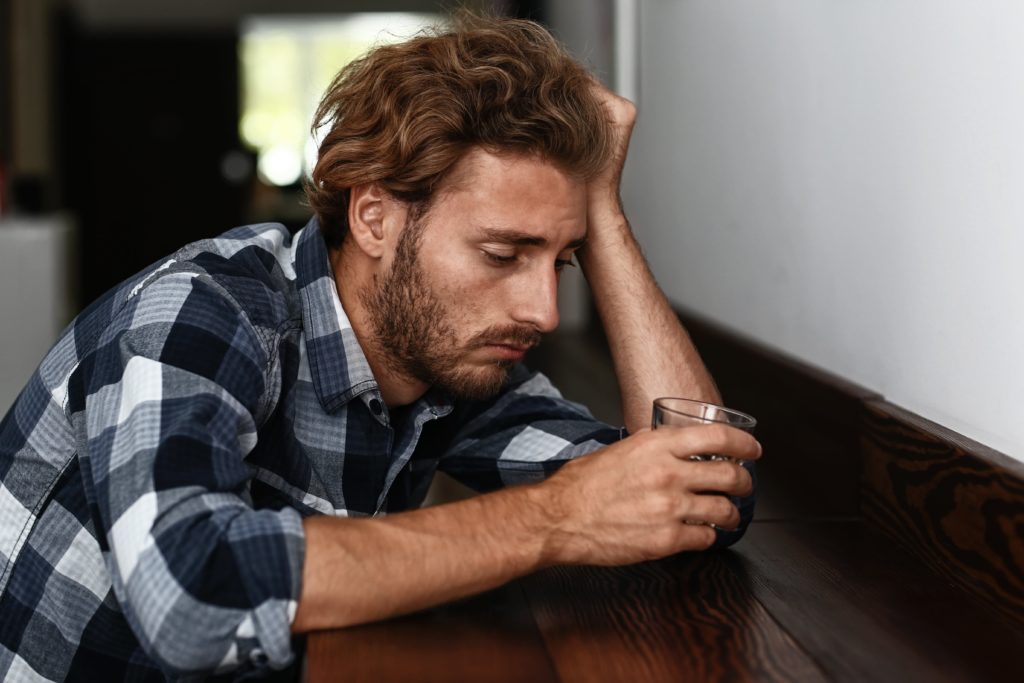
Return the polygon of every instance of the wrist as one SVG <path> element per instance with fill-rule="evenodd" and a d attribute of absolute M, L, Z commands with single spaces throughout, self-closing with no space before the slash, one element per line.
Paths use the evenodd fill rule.
<path fill-rule="evenodd" d="M 565 547 L 563 533 L 560 529 L 559 521 L 564 515 L 559 500 L 557 486 L 552 486 L 552 479 L 543 482 L 516 487 L 523 496 L 523 513 L 521 517 L 524 523 L 526 533 L 532 540 L 532 555 L 538 569 L 566 563 L 563 553 Z"/>
<path fill-rule="evenodd" d="M 604 189 L 591 188 L 587 201 L 588 220 L 612 218 L 622 216 L 624 212 L 619 188 L 615 185 Z"/>
<path fill-rule="evenodd" d="M 640 249 L 628 221 L 622 213 L 609 211 L 599 219 L 592 214 L 588 217 L 587 243 L 577 252 L 578 260 L 592 288 L 604 288 L 618 274 L 635 267 L 636 259 Z"/>
<path fill-rule="evenodd" d="M 619 237 L 632 234 L 631 228 L 620 201 L 618 195 L 588 202 L 587 216 L 588 232 L 588 241 L 602 239 L 606 236 Z"/>

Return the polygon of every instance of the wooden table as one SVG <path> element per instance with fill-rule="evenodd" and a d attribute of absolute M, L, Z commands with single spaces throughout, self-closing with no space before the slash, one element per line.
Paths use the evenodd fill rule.
<path fill-rule="evenodd" d="M 856 519 L 821 519 L 802 521 L 758 521 L 734 550 L 678 556 L 623 568 L 568 567 L 545 570 L 488 593 L 419 614 L 381 623 L 311 635 L 307 649 L 308 681 L 480 681 L 979 681 L 1024 680 L 1024 635 L 1010 623 L 935 576 L 897 546 Z"/>
<path fill-rule="evenodd" d="M 316 634 L 307 639 L 307 679 L 313 683 L 324 681 L 471 681 L 586 682 L 623 681 L 894 681 L 1024 681 L 1024 636 L 1020 625 L 936 573 L 862 518 L 861 415 L 865 401 L 876 394 L 805 368 L 692 321 L 689 325 L 725 394 L 763 420 L 757 431 L 768 455 L 759 467 L 757 518 L 743 540 L 731 550 L 705 554 L 689 554 L 622 568 L 567 567 L 543 571 L 472 599 L 387 622 Z M 615 381 L 605 349 L 582 338 L 566 335 L 548 340 L 533 356 L 531 366 L 543 370 L 570 399 L 587 402 L 599 418 L 620 425 Z"/>

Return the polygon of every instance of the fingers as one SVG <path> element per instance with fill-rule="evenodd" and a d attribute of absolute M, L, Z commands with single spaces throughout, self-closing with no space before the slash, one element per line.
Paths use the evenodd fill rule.
<path fill-rule="evenodd" d="M 686 524 L 680 523 L 664 529 L 665 540 L 651 557 L 662 557 L 682 551 L 705 550 L 713 545 L 717 537 L 715 529 L 705 524 Z"/>
<path fill-rule="evenodd" d="M 615 93 L 593 77 L 591 83 L 591 91 L 606 109 L 611 117 L 611 123 L 631 129 L 636 119 L 637 112 L 635 104 L 631 101 Z"/>
<path fill-rule="evenodd" d="M 565 465 L 543 484 L 549 490 L 547 509 L 555 511 L 552 524 L 559 537 L 560 560 L 576 563 L 618 564 L 659 557 L 683 550 L 698 550 L 709 547 L 716 539 L 714 527 L 733 530 L 740 525 L 740 513 L 727 496 L 744 497 L 752 492 L 753 483 L 749 472 L 736 462 L 720 461 L 700 462 L 689 460 L 688 456 L 715 453 L 744 461 L 760 457 L 760 445 L 747 433 L 720 425 L 661 429 L 635 434 L 585 458 L 579 458 Z"/>
<path fill-rule="evenodd" d="M 713 494 L 704 494 L 691 497 L 687 502 L 687 510 L 679 515 L 679 520 L 690 523 L 701 523 L 714 526 L 726 530 L 735 530 L 740 526 L 741 518 L 737 507 L 725 496 Z"/>
<path fill-rule="evenodd" d="M 762 450 L 760 445 L 754 437 L 744 431 L 724 425 L 715 424 L 713 425 L 697 425 L 689 427 L 662 427 L 652 433 L 660 440 L 664 439 L 664 447 L 673 455 L 680 458 L 687 458 L 693 455 L 718 454 L 742 460 L 756 460 L 761 456 Z"/>
<path fill-rule="evenodd" d="M 713 462 L 695 462 L 689 461 L 684 464 L 686 471 L 685 475 L 688 489 L 695 492 L 707 492 L 722 493 L 738 497 L 747 497 L 753 492 L 753 481 L 749 472 L 737 463 L 721 461 Z"/>
<path fill-rule="evenodd" d="M 719 493 L 744 498 L 753 492 L 753 480 L 749 472 L 738 463 L 725 461 L 707 461 L 703 462 L 684 460 L 673 457 L 663 457 L 659 459 L 652 459 L 644 465 L 645 469 L 639 482 L 643 489 L 652 492 L 673 494 L 685 492 L 697 494 L 702 493 Z"/>
<path fill-rule="evenodd" d="M 740 512 L 728 496 L 739 494 L 687 490 L 689 487 L 677 487 L 673 489 L 652 489 L 637 510 L 641 517 L 651 520 L 712 524 L 724 529 L 734 529 L 740 524 Z M 740 469 L 733 465 L 733 469 Z"/>

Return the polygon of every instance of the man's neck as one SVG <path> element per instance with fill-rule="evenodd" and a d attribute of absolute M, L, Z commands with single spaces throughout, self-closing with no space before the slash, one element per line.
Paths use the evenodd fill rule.
<path fill-rule="evenodd" d="M 374 286 L 372 270 L 347 248 L 343 247 L 329 251 L 329 255 L 337 292 L 344 310 L 349 319 L 356 338 L 366 358 L 386 404 L 390 408 L 411 404 L 424 395 L 429 388 L 427 384 L 394 370 L 389 360 L 387 349 L 381 348 L 376 339 L 370 319 L 359 294 L 366 287 Z"/>

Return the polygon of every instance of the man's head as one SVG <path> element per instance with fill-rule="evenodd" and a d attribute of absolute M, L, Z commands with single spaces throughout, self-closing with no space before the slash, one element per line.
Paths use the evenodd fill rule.
<path fill-rule="evenodd" d="M 540 25 L 527 21 L 462 15 L 451 30 L 440 30 L 399 44 L 379 47 L 342 70 L 328 89 L 316 113 L 314 128 L 328 127 L 306 194 L 330 247 L 340 246 L 348 229 L 348 205 L 351 187 L 374 182 L 402 202 L 427 206 L 461 158 L 473 148 L 539 156 L 586 182 L 598 173 L 610 156 L 611 134 L 605 114 L 591 91 L 591 76 Z"/>
<path fill-rule="evenodd" d="M 559 272 L 586 237 L 586 184 L 609 163 L 612 133 L 589 74 L 566 54 L 544 29 L 531 22 L 468 18 L 454 30 L 376 50 L 341 72 L 324 98 L 316 120 L 331 123 L 306 195 L 317 213 L 328 245 L 335 248 L 335 273 L 346 286 L 339 288 L 349 311 L 376 374 L 387 372 L 405 401 L 430 384 L 459 397 L 482 398 L 495 393 L 522 352 L 558 324 L 556 293 Z"/>
<path fill-rule="evenodd" d="M 581 180 L 538 158 L 519 155 L 495 155 L 477 148 L 461 159 L 453 176 L 459 180 L 436 200 L 428 213 L 418 212 L 386 197 L 375 185 L 354 187 L 350 243 L 360 262 L 373 264 L 358 293 L 366 326 L 365 340 L 378 360 L 392 373 L 464 398 L 483 399 L 499 391 L 511 366 L 558 324 L 557 287 L 560 274 L 586 236 L 586 186 Z"/>

